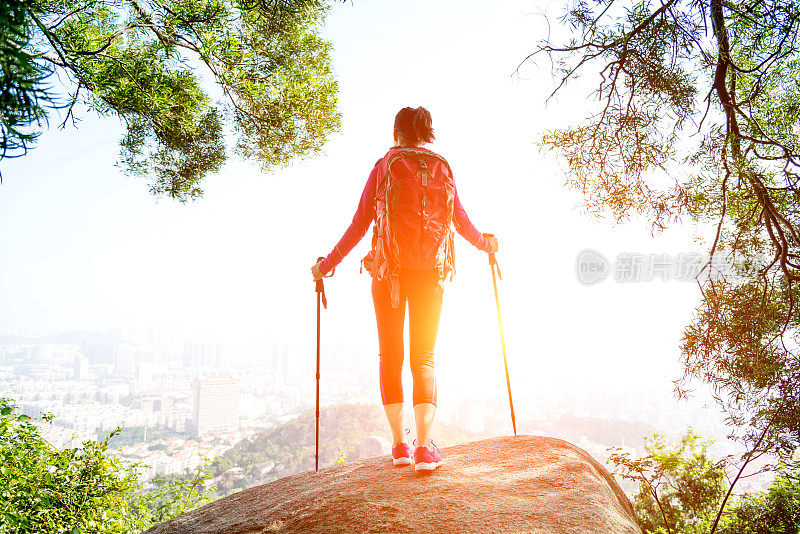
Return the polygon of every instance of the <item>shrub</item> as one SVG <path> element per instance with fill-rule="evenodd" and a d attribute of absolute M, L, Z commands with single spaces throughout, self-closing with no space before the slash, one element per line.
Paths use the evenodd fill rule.
<path fill-rule="evenodd" d="M 104 533 L 138 533 L 158 523 L 192 509 L 208 500 L 212 488 L 203 488 L 202 483 L 205 477 L 204 466 L 200 467 L 190 480 L 156 481 L 155 491 L 145 491 L 139 481 L 140 464 L 130 464 L 108 455 L 108 442 L 120 429 L 101 441 L 86 440 L 80 447 L 61 449 L 54 447 L 42 436 L 39 428 L 9 400 L 0 398 L 0 534 L 51 533 L 55 534 Z M 46 424 L 52 420 L 52 416 L 44 416 Z"/>

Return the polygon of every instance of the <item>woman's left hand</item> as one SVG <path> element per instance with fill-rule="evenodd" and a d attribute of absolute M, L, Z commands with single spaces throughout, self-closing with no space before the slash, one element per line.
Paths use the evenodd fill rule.
<path fill-rule="evenodd" d="M 319 266 L 321 262 L 321 261 L 316 263 L 311 267 L 311 271 L 314 281 L 317 281 L 323 278 L 323 275 L 320 270 Z"/>

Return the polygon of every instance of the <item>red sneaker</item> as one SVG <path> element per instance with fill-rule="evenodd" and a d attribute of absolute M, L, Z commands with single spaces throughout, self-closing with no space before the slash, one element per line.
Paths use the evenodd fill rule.
<path fill-rule="evenodd" d="M 435 444 L 431 440 L 431 447 L 416 447 L 414 452 L 415 464 L 415 471 L 432 471 L 441 465 L 442 461 L 441 457 Z"/>
<path fill-rule="evenodd" d="M 411 456 L 411 448 L 404 442 L 395 445 L 392 450 L 392 457 L 393 465 L 398 466 L 404 465 L 408 465 L 412 463 Z"/>

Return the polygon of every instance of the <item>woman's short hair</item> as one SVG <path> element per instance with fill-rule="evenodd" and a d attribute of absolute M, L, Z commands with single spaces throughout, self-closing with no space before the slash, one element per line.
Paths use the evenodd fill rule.
<path fill-rule="evenodd" d="M 406 143 L 411 144 L 420 144 L 432 142 L 435 138 L 432 126 L 432 120 L 430 112 L 422 106 L 416 108 L 406 107 L 402 108 L 396 115 L 394 125 L 394 129 L 398 136 L 403 138 Z"/>

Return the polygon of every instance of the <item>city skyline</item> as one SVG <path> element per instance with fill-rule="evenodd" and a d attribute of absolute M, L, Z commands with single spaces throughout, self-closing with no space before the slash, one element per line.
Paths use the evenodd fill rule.
<path fill-rule="evenodd" d="M 535 145 L 543 131 L 580 115 L 568 102 L 584 98 L 580 86 L 563 96 L 557 112 L 541 104 L 550 89 L 540 82 L 543 66 L 526 66 L 515 76 L 515 68 L 531 49 L 530 33 L 546 31 L 543 19 L 530 13 L 559 9 L 555 3 L 508 2 L 487 15 L 477 10 L 461 9 L 459 25 L 448 24 L 448 7 L 418 2 L 395 14 L 397 25 L 375 25 L 375 20 L 387 20 L 390 5 L 334 6 L 323 32 L 332 40 L 343 122 L 341 133 L 333 136 L 321 155 L 265 176 L 252 165 L 233 158 L 218 175 L 207 178 L 204 199 L 184 205 L 150 196 L 145 182 L 125 177 L 115 165 L 120 125 L 80 111 L 80 128 L 47 131 L 27 158 L 4 161 L 0 205 L 0 251 L 6 260 L 0 286 L 0 331 L 102 331 L 117 326 L 134 329 L 171 325 L 197 340 L 230 344 L 278 340 L 297 351 L 312 350 L 314 292 L 307 268 L 332 248 L 349 222 L 371 166 L 391 142 L 391 121 L 399 106 L 424 104 L 432 111 L 437 140 L 432 147 L 446 155 L 454 170 L 462 201 L 476 227 L 499 235 L 501 247 L 498 257 L 504 276 L 499 288 L 511 369 L 533 384 L 569 379 L 614 382 L 619 387 L 636 380 L 654 387 L 677 378 L 679 335 L 700 295 L 695 284 L 674 281 L 583 286 L 575 275 L 576 255 L 588 247 L 612 257 L 624 251 L 674 254 L 694 250 L 690 231 L 679 226 L 653 238 L 647 225 L 612 226 L 581 213 L 578 196 L 563 189 L 559 166 Z M 456 276 L 447 285 L 438 345 L 444 372 L 480 367 L 494 360 L 499 350 L 490 274 L 485 256 L 459 237 L 456 242 Z M 330 306 L 323 316 L 323 342 L 335 345 L 355 343 L 362 352 L 378 354 L 368 276 L 359 273 L 359 261 L 370 244 L 365 238 L 326 283 Z M 405 25 L 414 24 L 413 12 L 424 12 L 440 29 L 429 44 L 416 43 L 394 65 L 398 71 L 425 72 L 431 82 L 422 87 L 376 68 L 377 53 L 391 55 Z M 488 36 L 466 44 L 462 55 L 453 57 L 445 43 L 466 32 Z M 474 61 L 483 65 L 480 78 L 471 74 Z M 466 390 L 478 381 L 464 376 Z M 89 150 L 93 158 L 76 157 Z"/>

